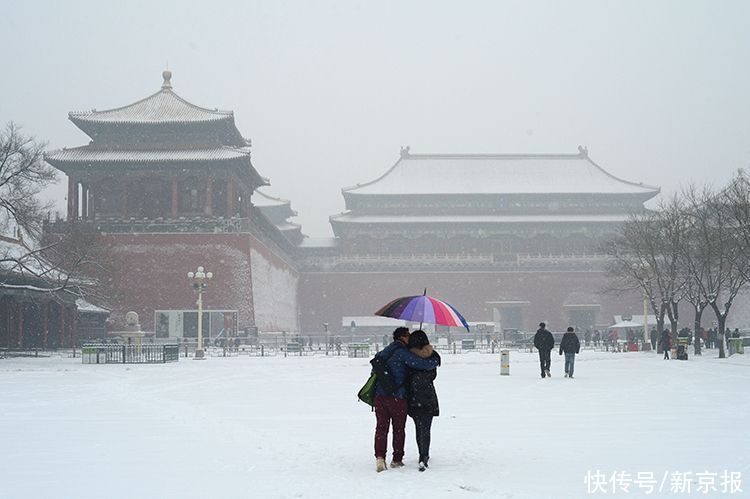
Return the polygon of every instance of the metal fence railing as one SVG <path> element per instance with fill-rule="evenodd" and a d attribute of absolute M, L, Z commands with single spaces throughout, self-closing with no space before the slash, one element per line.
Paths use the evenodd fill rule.
<path fill-rule="evenodd" d="M 179 358 L 179 345 L 175 344 L 147 344 L 137 345 L 131 344 L 127 345 L 107 344 L 84 344 L 81 349 L 81 356 L 84 364 L 98 364 L 113 363 L 136 364 L 149 364 L 158 363 L 177 362 Z"/>

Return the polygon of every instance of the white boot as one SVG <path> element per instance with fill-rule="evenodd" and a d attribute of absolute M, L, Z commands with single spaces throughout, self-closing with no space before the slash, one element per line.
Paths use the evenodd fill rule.
<path fill-rule="evenodd" d="M 386 470 L 387 468 L 386 463 L 384 458 L 376 458 L 376 472 L 381 472 Z"/>

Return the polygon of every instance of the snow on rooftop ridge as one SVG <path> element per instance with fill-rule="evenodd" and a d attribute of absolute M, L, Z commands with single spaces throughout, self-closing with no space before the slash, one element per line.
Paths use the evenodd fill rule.
<path fill-rule="evenodd" d="M 621 315 L 614 315 L 613 318 L 615 324 L 609 327 L 615 327 L 623 323 L 629 322 L 633 324 L 638 324 L 641 326 L 643 326 L 644 315 L 630 315 L 629 317 Z M 656 315 L 650 314 L 646 316 L 647 318 L 647 326 L 657 326 L 657 320 Z"/>
<path fill-rule="evenodd" d="M 299 247 L 310 248 L 336 248 L 339 244 L 339 239 L 332 237 L 307 237 L 300 243 Z"/>
<path fill-rule="evenodd" d="M 75 303 L 78 311 L 91 313 L 108 314 L 111 312 L 107 309 L 103 308 L 90 303 L 82 298 L 77 298 Z"/>
<path fill-rule="evenodd" d="M 191 103 L 179 96 L 172 90 L 171 79 L 172 73 L 167 70 L 162 73 L 164 81 L 160 90 L 153 94 L 133 103 L 120 107 L 99 111 L 95 109 L 88 111 L 74 111 L 69 113 L 69 118 L 73 121 L 91 122 L 130 123 L 166 123 L 201 122 L 233 119 L 233 111 L 228 111 L 204 108 Z"/>
<path fill-rule="evenodd" d="M 552 159 L 559 158 L 563 159 L 570 158 L 588 158 L 588 149 L 583 146 L 578 146 L 578 153 L 411 153 L 409 145 L 401 148 L 400 159 L 498 159 L 533 159 L 537 158 L 546 159 Z"/>
<path fill-rule="evenodd" d="M 651 198 L 661 190 L 657 187 L 623 180 L 609 173 L 588 157 L 588 149 L 579 145 L 579 152 L 574 154 L 412 154 L 408 148 L 402 148 L 399 159 L 389 170 L 375 180 L 342 189 L 343 195 L 482 194 L 501 194 L 508 193 L 531 194 L 637 194 Z"/>
<path fill-rule="evenodd" d="M 352 326 L 351 325 L 353 321 L 356 327 L 391 327 L 406 326 L 407 322 L 403 320 L 388 317 L 376 316 L 342 316 L 342 326 L 347 328 Z"/>
<path fill-rule="evenodd" d="M 272 196 L 260 189 L 256 189 L 253 193 L 253 195 L 257 194 L 261 197 L 253 200 L 254 205 L 259 207 L 274 206 L 280 206 L 288 204 L 291 204 L 290 200 L 282 198 Z"/>
<path fill-rule="evenodd" d="M 248 147 L 241 148 L 225 146 L 201 149 L 179 149 L 145 150 L 97 149 L 85 146 L 71 148 L 66 148 L 52 152 L 44 158 L 52 164 L 56 162 L 62 163 L 81 162 L 125 162 L 129 163 L 158 162 L 207 161 L 240 159 L 250 157 L 251 153 Z"/>

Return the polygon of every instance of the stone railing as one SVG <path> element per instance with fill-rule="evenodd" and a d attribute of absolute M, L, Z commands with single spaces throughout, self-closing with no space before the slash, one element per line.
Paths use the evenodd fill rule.
<path fill-rule="evenodd" d="M 602 270 L 609 258 L 606 254 L 565 254 L 555 255 L 551 254 L 547 255 L 518 254 L 516 257 L 516 263 L 519 268 L 555 268 L 559 267 L 568 268 L 585 268 L 593 270 Z"/>
<path fill-rule="evenodd" d="M 384 254 L 342 255 L 339 260 L 343 262 L 352 261 L 376 261 L 395 262 L 399 261 L 410 262 L 456 262 L 463 261 L 492 263 L 493 259 L 492 254 L 483 254 L 461 253 L 452 254 L 436 253 L 425 253 L 423 254 Z"/>

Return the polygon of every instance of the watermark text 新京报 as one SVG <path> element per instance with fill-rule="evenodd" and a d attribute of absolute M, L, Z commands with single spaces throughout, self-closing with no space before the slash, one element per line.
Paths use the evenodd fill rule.
<path fill-rule="evenodd" d="M 707 470 L 698 472 L 688 471 L 667 471 L 657 474 L 652 471 L 644 471 L 632 472 L 623 470 L 610 472 L 598 470 L 587 470 L 584 480 L 587 494 L 624 495 L 634 492 L 640 494 L 677 495 L 742 494 L 742 474 L 738 471 L 723 470 L 719 472 L 712 472 Z"/>

